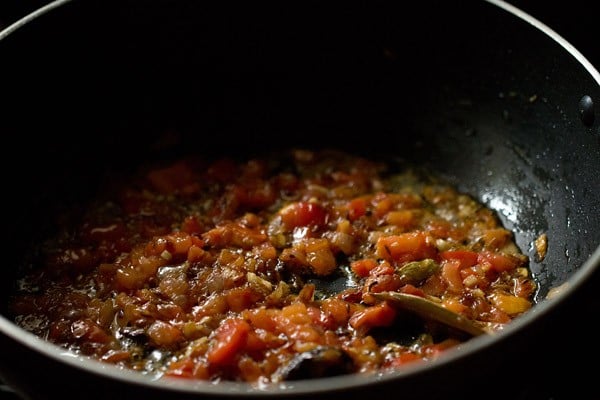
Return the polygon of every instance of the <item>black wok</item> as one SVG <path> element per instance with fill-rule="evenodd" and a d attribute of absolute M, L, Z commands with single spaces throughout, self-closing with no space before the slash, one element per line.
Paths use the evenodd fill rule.
<path fill-rule="evenodd" d="M 536 20 L 504 3 L 480 1 L 403 6 L 390 3 L 362 5 L 288 2 L 275 5 L 226 2 L 103 0 L 59 0 L 0 32 L 0 128 L 9 150 L 1 162 L 4 174 L 3 260 L 2 297 L 10 292 L 26 249 L 52 229 L 51 216 L 94 195 L 95 183 L 108 172 L 116 174 L 140 161 L 173 156 L 189 151 L 236 154 L 294 146 L 339 147 L 373 157 L 389 157 L 421 165 L 492 207 L 507 227 L 515 231 L 517 243 L 531 258 L 531 269 L 540 285 L 535 308 L 495 337 L 479 337 L 430 365 L 412 367 L 385 378 L 350 376 L 296 382 L 285 387 L 260 390 L 234 383 L 162 382 L 75 357 L 25 332 L 0 315 L 0 377 L 25 398 L 114 397 L 156 398 L 271 397 L 362 397 L 395 393 L 433 398 L 460 396 L 497 398 L 516 395 L 500 386 L 488 391 L 493 381 L 514 382 L 522 398 L 546 398 L 548 382 L 564 379 L 563 370 L 580 371 L 563 364 L 580 362 L 571 350 L 587 357 L 597 353 L 577 349 L 588 339 L 590 316 L 578 306 L 592 297 L 600 263 L 599 185 L 600 169 L 600 116 L 594 110 L 600 103 L 600 75 L 579 52 Z M 532 243 L 541 233 L 548 233 L 548 255 L 542 260 L 537 259 Z M 546 300 L 549 290 L 563 286 L 560 296 Z"/>

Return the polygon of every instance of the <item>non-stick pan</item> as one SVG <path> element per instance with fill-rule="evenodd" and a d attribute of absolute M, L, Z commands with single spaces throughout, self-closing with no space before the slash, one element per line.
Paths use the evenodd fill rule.
<path fill-rule="evenodd" d="M 390 157 L 405 164 L 418 164 L 494 209 L 506 227 L 514 231 L 518 246 L 531 258 L 530 268 L 539 284 L 534 308 L 498 335 L 478 337 L 432 363 L 408 368 L 386 377 L 346 376 L 294 382 L 280 387 L 259 389 L 238 383 L 212 384 L 182 380 L 165 382 L 76 357 L 20 329 L 4 317 L 0 317 L 0 377 L 24 398 L 148 398 L 291 397 L 304 398 L 360 397 L 395 393 L 426 398 L 487 397 L 544 398 L 542 379 L 562 377 L 563 356 L 579 350 L 588 338 L 590 318 L 575 301 L 592 283 L 600 263 L 599 185 L 600 169 L 600 75 L 577 50 L 542 23 L 506 3 L 495 1 L 412 3 L 409 9 L 399 2 L 329 4 L 322 2 L 245 3 L 151 0 L 57 0 L 0 32 L 0 130 L 5 141 L 2 162 L 4 192 L 2 294 L 4 307 L 28 248 L 53 229 L 51 216 L 91 197 L 100 176 L 126 170 L 137 162 L 192 152 L 215 154 L 242 154 L 302 146 L 318 148 L 335 147 L 374 157 Z M 548 252 L 543 261 L 536 257 L 533 241 L 542 233 L 548 234 Z M 546 299 L 558 287 L 560 295 Z"/>

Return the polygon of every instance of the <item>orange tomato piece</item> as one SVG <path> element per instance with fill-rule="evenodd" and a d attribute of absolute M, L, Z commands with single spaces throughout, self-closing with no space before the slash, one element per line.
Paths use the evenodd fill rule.
<path fill-rule="evenodd" d="M 321 204 L 305 201 L 293 203 L 280 210 L 280 214 L 283 225 L 289 229 L 306 226 L 321 226 L 325 224 L 327 217 L 327 212 Z"/>
<path fill-rule="evenodd" d="M 470 267 L 478 263 L 478 254 L 475 252 L 467 250 L 447 250 L 449 251 L 444 251 L 440 253 L 441 260 L 456 260 L 460 262 L 460 269 Z"/>
<path fill-rule="evenodd" d="M 519 258 L 506 254 L 495 252 L 485 251 L 478 254 L 478 263 L 482 265 L 486 265 L 490 267 L 497 272 L 509 271 L 517 267 L 521 262 Z"/>
<path fill-rule="evenodd" d="M 448 286 L 448 290 L 453 293 L 461 293 L 464 289 L 462 276 L 460 275 L 461 263 L 459 260 L 450 260 L 444 262 L 442 266 L 442 277 Z"/>
<path fill-rule="evenodd" d="M 148 336 L 151 342 L 157 346 L 163 346 L 170 347 L 174 345 L 184 339 L 183 334 L 180 329 L 166 322 L 158 320 L 151 324 L 147 331 Z"/>
<path fill-rule="evenodd" d="M 410 352 L 404 352 L 399 355 L 390 361 L 388 365 L 390 367 L 396 367 L 417 361 L 422 360 L 422 357 L 417 354 Z"/>
<path fill-rule="evenodd" d="M 374 306 L 366 308 L 353 314 L 350 318 L 349 323 L 354 329 L 366 331 L 374 327 L 381 327 L 390 326 L 393 322 L 396 316 L 396 310 L 385 301 Z"/>
<path fill-rule="evenodd" d="M 171 362 L 165 374 L 166 375 L 171 377 L 186 378 L 192 378 L 193 376 L 194 362 L 188 358 L 183 359 Z"/>
<path fill-rule="evenodd" d="M 372 270 L 377 266 L 376 260 L 372 259 L 361 259 L 352 262 L 350 266 L 352 271 L 358 276 L 362 278 L 367 277 Z"/>
<path fill-rule="evenodd" d="M 429 258 L 436 258 L 437 251 L 433 243 L 428 240 L 428 235 L 424 232 L 420 231 L 404 233 L 399 235 L 383 236 L 378 239 L 376 245 L 376 255 L 381 258 L 391 261 L 395 261 L 400 263 Z"/>
<path fill-rule="evenodd" d="M 348 218 L 350 221 L 354 221 L 361 217 L 365 215 L 367 210 L 367 200 L 364 196 L 359 198 L 356 198 L 350 201 L 347 206 L 348 212 Z"/>

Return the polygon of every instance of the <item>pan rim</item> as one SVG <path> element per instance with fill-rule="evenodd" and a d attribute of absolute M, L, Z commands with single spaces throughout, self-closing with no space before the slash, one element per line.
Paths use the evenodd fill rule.
<path fill-rule="evenodd" d="M 484 0 L 499 7 L 528 23 L 544 33 L 549 37 L 555 41 L 577 60 L 588 72 L 596 82 L 600 85 L 600 73 L 578 49 L 554 30 L 543 22 L 504 0 Z"/>
<path fill-rule="evenodd" d="M 556 298 L 543 300 L 530 311 L 514 321 L 502 332 L 497 335 L 477 337 L 464 344 L 461 348 L 443 355 L 437 360 L 412 366 L 383 375 L 357 375 L 312 379 L 308 381 L 287 382 L 283 385 L 272 387 L 257 387 L 246 383 L 222 382 L 217 384 L 187 380 L 164 380 L 131 371 L 127 371 L 115 366 L 75 355 L 20 328 L 0 314 L 0 332 L 27 347 L 52 359 L 87 372 L 115 380 L 160 389 L 166 389 L 180 392 L 213 394 L 237 396 L 278 396 L 284 394 L 318 394 L 341 388 L 348 389 L 386 382 L 401 380 L 428 370 L 439 368 L 476 353 L 501 340 L 505 340 L 550 311 L 576 291 L 600 266 L 600 244 L 595 251 L 567 281 L 569 285 Z M 551 28 L 524 11 L 502 0 L 484 0 L 527 22 L 558 43 L 581 64 L 600 86 L 600 73 L 576 48 Z M 74 0 L 55 0 L 23 17 L 0 31 L 0 41 L 19 29 L 53 10 L 65 5 Z"/>

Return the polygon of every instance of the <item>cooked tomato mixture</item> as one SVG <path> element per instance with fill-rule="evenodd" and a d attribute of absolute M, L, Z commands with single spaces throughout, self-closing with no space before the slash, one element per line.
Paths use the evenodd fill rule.
<path fill-rule="evenodd" d="M 212 381 L 278 382 L 343 374 L 391 371 L 410 363 L 430 360 L 470 339 L 474 332 L 443 322 L 438 314 L 450 313 L 492 335 L 532 306 L 536 283 L 528 271 L 528 258 L 516 247 L 512 233 L 501 225 L 494 212 L 451 187 L 358 155 L 325 150 L 296 149 L 270 157 L 208 159 L 191 157 L 138 169 L 130 178 L 113 180 L 83 212 L 61 216 L 61 231 L 38 246 L 35 260 L 19 282 L 10 307 L 16 324 L 75 353 L 149 374 Z M 432 310 L 418 312 L 391 297 L 377 296 L 383 293 L 401 294 L 426 300 Z"/>

